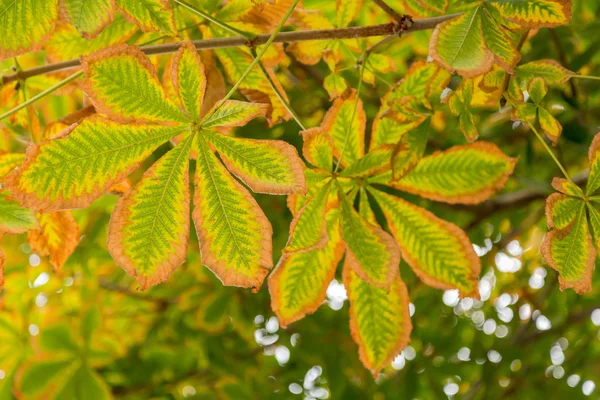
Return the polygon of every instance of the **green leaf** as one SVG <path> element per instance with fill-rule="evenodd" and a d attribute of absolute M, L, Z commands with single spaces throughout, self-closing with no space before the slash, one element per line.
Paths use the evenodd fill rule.
<path fill-rule="evenodd" d="M 388 289 L 399 272 L 400 254 L 398 247 L 392 237 L 380 228 L 369 223 L 355 211 L 345 194 L 340 188 L 339 196 L 341 207 L 340 218 L 342 237 L 346 246 L 346 262 L 360 278 L 378 287 Z"/>
<path fill-rule="evenodd" d="M 369 188 L 370 192 L 379 204 L 387 220 L 389 228 L 396 240 L 402 252 L 403 257 L 422 281 L 430 286 L 441 289 L 459 289 L 461 296 L 479 298 L 478 281 L 481 267 L 479 259 L 473 249 L 471 242 L 463 231 L 455 225 L 440 219 L 430 212 L 391 195 Z"/>
<path fill-rule="evenodd" d="M 25 232 L 37 226 L 37 221 L 34 212 L 26 208 L 20 206 L 19 203 L 11 199 L 8 192 L 4 191 L 0 193 L 0 235 L 5 234 L 17 234 Z"/>
<path fill-rule="evenodd" d="M 391 145 L 383 145 L 370 151 L 364 156 L 349 166 L 341 172 L 339 176 L 343 177 L 360 178 L 378 174 L 390 169 L 390 159 L 394 150 L 395 146 Z"/>
<path fill-rule="evenodd" d="M 580 188 L 572 182 L 566 179 L 562 178 L 554 178 L 551 183 L 553 188 L 562 193 L 571 196 L 578 197 L 583 199 L 585 197 L 581 188 Z"/>
<path fill-rule="evenodd" d="M 481 12 L 485 15 L 482 26 L 483 35 L 487 46 L 494 55 L 495 62 L 509 73 L 513 72 L 515 66 L 519 61 L 521 57 L 519 52 L 516 48 L 512 39 L 501 26 L 503 19 L 495 8 L 486 5 Z"/>
<path fill-rule="evenodd" d="M 574 221 L 571 226 L 563 230 L 554 229 L 547 234 L 541 248 L 542 254 L 546 262 L 559 273 L 559 280 L 561 291 L 571 287 L 579 294 L 588 293 L 592 288 L 592 276 L 596 254 L 585 213 L 585 203 L 581 202 Z"/>
<path fill-rule="evenodd" d="M 189 167 L 189 158 L 193 135 L 189 135 L 183 142 L 170 151 L 145 172 L 141 180 L 119 200 L 111 217 L 107 246 L 114 260 L 145 289 L 166 280 L 173 271 L 186 260 L 189 235 L 189 206 L 190 200 L 188 171 Z"/>
<path fill-rule="evenodd" d="M 290 253 L 300 251 L 306 251 L 323 248 L 329 241 L 325 224 L 325 219 L 331 186 L 332 182 L 327 182 L 318 189 L 312 196 L 308 197 L 301 209 L 295 214 L 290 226 L 290 236 L 287 244 L 283 251 Z"/>
<path fill-rule="evenodd" d="M 438 152 L 423 158 L 415 168 L 398 182 L 391 184 L 395 188 L 430 199 L 447 203 L 476 204 L 481 203 L 503 187 L 512 173 L 517 160 L 506 156 L 496 145 L 486 142 L 477 142 L 469 145 L 455 146 L 443 152 Z"/>
<path fill-rule="evenodd" d="M 491 69 L 494 59 L 494 55 L 487 46 L 483 33 L 481 11 L 482 5 L 478 5 L 459 16 L 436 26 L 430 42 L 430 56 L 446 68 L 466 77 L 472 77 L 480 75 Z"/>
<path fill-rule="evenodd" d="M 568 24 L 571 18 L 571 0 L 489 0 L 490 4 L 497 8 L 503 17 L 524 27 L 532 28 L 553 27 L 560 25 Z"/>
<path fill-rule="evenodd" d="M 47 393 L 52 388 L 63 387 L 65 376 L 71 375 L 78 364 L 74 359 L 41 361 L 37 362 L 25 370 L 21 382 L 21 390 L 26 396 L 38 395 L 41 393 Z"/>
<path fill-rule="evenodd" d="M 273 273 L 269 276 L 268 283 L 272 309 L 277 315 L 280 325 L 284 327 L 316 311 L 325 300 L 327 288 L 335 276 L 336 268 L 344 253 L 344 246 L 340 236 L 339 227 L 339 211 L 334 208 L 327 213 L 322 219 L 326 224 L 326 235 L 328 239 L 323 248 L 302 252 L 284 253 L 278 263 Z"/>
<path fill-rule="evenodd" d="M 364 155 L 364 148 L 366 117 L 361 100 L 357 98 L 356 91 L 352 91 L 347 97 L 335 99 L 333 106 L 328 111 L 321 124 L 321 129 L 333 139 L 334 147 L 334 155 L 339 160 L 343 156 L 341 163 L 342 166 L 350 165 L 359 159 Z"/>
<path fill-rule="evenodd" d="M 412 328 L 409 310 L 409 298 L 406 286 L 397 274 L 388 290 L 376 287 L 361 279 L 348 264 L 346 260 L 343 273 L 343 282 L 348 294 L 350 305 L 350 326 L 353 339 L 358 344 L 360 359 L 365 366 L 369 369 L 376 379 L 379 374 L 380 370 L 389 365 L 394 358 L 407 346 Z"/>
<path fill-rule="evenodd" d="M 286 142 L 278 140 L 262 140 L 239 138 L 234 138 L 212 132 L 204 132 L 203 134 L 206 138 L 216 149 L 227 168 L 255 192 L 259 193 L 280 194 L 292 194 L 300 191 L 304 192 L 306 188 L 302 162 L 295 148 Z"/>
<path fill-rule="evenodd" d="M 168 0 L 115 0 L 117 6 L 123 13 L 130 22 L 135 23 L 145 32 L 161 32 L 173 36 L 177 35 L 172 11 Z"/>
<path fill-rule="evenodd" d="M 114 17 L 113 5 L 111 0 L 62 0 L 61 5 L 68 19 L 82 36 L 89 39 L 97 36 L 107 25 L 111 23 Z"/>
<path fill-rule="evenodd" d="M 520 65 L 515 70 L 515 76 L 525 80 L 530 80 L 536 77 L 540 77 L 544 79 L 545 83 L 549 85 L 565 83 L 575 73 L 563 67 L 558 61 L 549 59 L 535 61 Z"/>
<path fill-rule="evenodd" d="M 548 225 L 550 227 L 554 227 L 561 230 L 566 228 L 572 224 L 576 217 L 581 204 L 581 200 L 576 198 L 566 196 L 559 193 L 554 193 L 547 198 L 546 205 L 546 213 Z"/>
<path fill-rule="evenodd" d="M 86 207 L 116 184 L 120 182 L 159 146 L 183 131 L 183 127 L 154 126 L 143 124 L 133 124 L 123 125 L 106 119 L 100 116 L 92 116 L 69 128 L 57 137 L 39 145 L 33 144 L 28 147 L 26 159 L 16 175 L 8 179 L 7 186 L 15 197 L 23 202 L 26 206 L 47 212 L 63 209 Z"/>
<path fill-rule="evenodd" d="M 203 128 L 224 127 L 233 127 L 244 126 L 251 120 L 255 118 L 266 114 L 268 107 L 266 104 L 244 102 L 231 100 L 227 100 L 216 112 L 209 112 L 207 117 L 203 120 L 201 125 Z"/>
<path fill-rule="evenodd" d="M 417 127 L 411 130 L 406 134 L 402 138 L 395 147 L 391 157 L 392 181 L 398 181 L 413 170 L 418 164 L 422 158 L 432 129 L 431 120 L 427 119 Z"/>
<path fill-rule="evenodd" d="M 304 156 L 309 163 L 323 170 L 324 171 L 331 172 L 333 168 L 333 156 L 334 148 L 333 139 L 328 135 L 319 127 L 317 127 L 306 130 L 300 132 L 303 139 L 303 146 L 302 151 Z"/>
<path fill-rule="evenodd" d="M 199 154 L 197 162 L 193 217 L 199 240 L 203 264 L 213 271 L 225 285 L 259 288 L 272 266 L 272 246 L 271 242 L 272 230 L 270 223 L 254 199 L 246 189 L 231 176 L 210 149 L 201 135 L 198 141 Z"/>
<path fill-rule="evenodd" d="M 588 156 L 589 160 L 590 172 L 587 183 L 586 192 L 587 196 L 594 194 L 600 187 L 600 134 L 595 135 L 589 150 Z"/>
<path fill-rule="evenodd" d="M 36 50 L 39 50 L 53 29 L 58 15 L 58 0 L 0 0 L 0 61 L 10 57 Z"/>
<path fill-rule="evenodd" d="M 197 123 L 200 119 L 200 113 L 206 90 L 207 79 L 206 78 L 204 65 L 197 51 L 191 42 L 185 41 L 175 55 L 172 62 L 171 77 L 174 88 L 181 102 L 188 117 Z"/>
<path fill-rule="evenodd" d="M 157 76 L 153 65 L 146 55 L 136 46 L 121 44 L 101 50 L 83 57 L 81 61 L 86 78 L 83 84 L 83 89 L 90 98 L 95 107 L 97 112 L 107 114 L 110 119 L 119 122 L 157 122 L 166 123 L 189 122 L 186 117 L 168 97 Z"/>

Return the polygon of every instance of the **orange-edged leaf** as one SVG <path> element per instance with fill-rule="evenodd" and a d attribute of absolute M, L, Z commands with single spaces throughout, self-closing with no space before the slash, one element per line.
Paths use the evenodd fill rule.
<path fill-rule="evenodd" d="M 273 273 L 269 276 L 268 283 L 272 309 L 276 313 L 281 326 L 285 327 L 309 314 L 314 313 L 325 300 L 327 287 L 335 276 L 336 268 L 344 253 L 344 246 L 339 233 L 339 214 L 336 208 L 328 212 L 326 217 L 327 235 L 329 239 L 322 249 L 314 249 L 306 252 L 284 253 Z"/>
<path fill-rule="evenodd" d="M 585 202 L 581 202 L 574 221 L 569 229 L 561 230 L 555 229 L 548 233 L 545 238 L 541 248 L 542 255 L 547 263 L 559 273 L 559 280 L 561 291 L 571 287 L 579 294 L 588 293 L 592 288 L 592 276 L 596 254 L 586 217 L 585 206 Z"/>
<path fill-rule="evenodd" d="M 394 278 L 389 290 L 378 288 L 361 279 L 354 271 L 346 260 L 343 272 L 343 282 L 347 292 L 350 305 L 350 326 L 352 337 L 359 347 L 359 354 L 362 364 L 377 378 L 381 369 L 389 365 L 394 358 L 409 344 L 412 327 L 409 309 L 409 298 L 406 286 L 399 275 Z"/>
<path fill-rule="evenodd" d="M 571 0 L 529 0 L 525 1 L 521 0 L 491 0 L 490 4 L 497 8 L 503 17 L 524 27 L 532 28 L 551 27 L 568 24 L 571 18 Z"/>
<path fill-rule="evenodd" d="M 429 48 L 430 56 L 437 62 L 449 70 L 466 77 L 474 77 L 489 71 L 493 65 L 494 55 L 487 47 L 484 37 L 482 27 L 481 9 L 482 5 L 479 5 L 459 16 L 436 26 L 431 38 Z"/>
<path fill-rule="evenodd" d="M 220 107 L 215 111 L 210 110 L 202 121 L 202 128 L 233 127 L 243 126 L 253 119 L 261 116 L 265 116 L 268 110 L 268 104 L 252 103 L 232 100 L 228 100 Z"/>
<path fill-rule="evenodd" d="M 159 146 L 183 131 L 182 127 L 157 126 L 138 124 L 123 125 L 106 119 L 100 116 L 92 116 L 69 128 L 56 138 L 44 142 L 39 145 L 33 144 L 28 147 L 26 158 L 21 168 L 7 178 L 7 187 L 15 197 L 28 207 L 47 212 L 63 209 L 86 207 L 117 183 L 121 182 L 130 173 Z"/>
<path fill-rule="evenodd" d="M 231 137 L 212 132 L 202 133 L 218 152 L 227 168 L 255 192 L 259 193 L 280 194 L 290 194 L 298 192 L 304 192 L 306 188 L 302 162 L 296 150 L 292 145 L 280 140 L 262 140 Z"/>
<path fill-rule="evenodd" d="M 320 187 L 312 196 L 308 197 L 303 206 L 295 215 L 290 225 L 290 235 L 287 246 L 282 251 L 291 253 L 300 251 L 305 252 L 311 250 L 323 248 L 329 240 L 325 224 L 325 218 L 327 210 L 327 206 L 331 185 L 331 181 Z"/>
<path fill-rule="evenodd" d="M 389 228 L 401 249 L 403 257 L 422 281 L 432 287 L 442 289 L 459 289 L 461 297 L 470 297 L 479 298 L 478 279 L 481 268 L 480 262 L 467 235 L 456 225 L 440 219 L 430 212 L 398 198 L 370 188 L 370 192 L 379 204 L 387 220 Z"/>
<path fill-rule="evenodd" d="M 173 36 L 177 36 L 174 20 L 173 13 L 168 0 L 115 0 L 117 6 L 129 21 L 136 24 L 145 32 L 161 32 Z"/>
<path fill-rule="evenodd" d="M 320 61 L 324 51 L 328 45 L 328 41 L 323 40 L 319 41 L 311 41 L 295 42 L 288 45 L 286 49 L 289 52 L 300 62 L 307 65 L 312 65 L 316 64 Z M 314 10 L 308 10 L 296 9 L 291 18 L 295 26 L 305 30 L 326 29 L 331 29 L 335 27 L 321 12 Z"/>
<path fill-rule="evenodd" d="M 171 77 L 174 88 L 189 118 L 194 121 L 199 121 L 207 83 L 204 66 L 200 57 L 196 49 L 191 42 L 185 41 L 182 45 L 173 58 L 171 73 Z"/>
<path fill-rule="evenodd" d="M 538 119 L 542 130 L 551 141 L 556 144 L 562 133 L 562 126 L 556 118 L 548 111 L 542 107 L 538 107 Z"/>
<path fill-rule="evenodd" d="M 345 97 L 336 99 L 334 103 L 325 116 L 321 125 L 321 129 L 333 139 L 334 145 L 334 154 L 338 159 L 342 158 L 341 165 L 346 166 L 352 164 L 363 156 L 365 150 L 364 146 L 365 134 L 366 116 L 362 102 L 357 96 L 357 94 L 354 90 Z"/>
<path fill-rule="evenodd" d="M 25 154 L 19 153 L 5 153 L 0 155 L 0 179 L 7 175 L 11 172 L 22 163 L 25 158 Z"/>
<path fill-rule="evenodd" d="M 348 88 L 347 83 L 343 77 L 337 73 L 333 72 L 325 77 L 323 82 L 323 86 L 330 96 L 330 100 L 333 100 L 343 95 L 343 94 Z"/>
<path fill-rule="evenodd" d="M 37 221 L 34 213 L 30 210 L 21 206 L 19 203 L 10 198 L 9 193 L 5 191 L 0 191 L 0 235 L 7 234 L 18 234 L 23 233 L 37 226 Z"/>
<path fill-rule="evenodd" d="M 546 205 L 546 212 L 548 227 L 554 227 L 561 230 L 566 228 L 572 224 L 576 217 L 581 204 L 581 200 L 558 193 L 553 193 L 547 198 Z"/>
<path fill-rule="evenodd" d="M 60 0 L 61 10 L 61 15 L 71 22 L 82 36 L 88 39 L 95 37 L 113 20 L 114 16 L 113 4 L 111 0 Z"/>
<path fill-rule="evenodd" d="M 359 12 L 362 5 L 362 0 L 336 0 L 336 16 L 337 20 L 336 27 L 346 27 L 355 19 Z"/>
<path fill-rule="evenodd" d="M 272 229 L 268 220 L 250 193 L 230 175 L 212 152 L 202 136 L 198 140 L 198 157 L 196 170 L 193 219 L 198 233 L 203 264 L 213 271 L 225 285 L 259 288 L 273 264 L 271 243 Z"/>
<path fill-rule="evenodd" d="M 0 2 L 0 61 L 10 57 L 40 49 L 42 45 L 48 38 L 54 27 L 58 14 L 58 0 L 4 0 Z"/>
<path fill-rule="evenodd" d="M 333 156 L 334 148 L 332 137 L 328 135 L 319 127 L 316 127 L 300 132 L 303 139 L 303 147 L 302 149 L 303 155 L 309 163 L 323 170 L 328 172 L 332 171 Z"/>
<path fill-rule="evenodd" d="M 432 127 L 431 119 L 427 119 L 418 126 L 405 134 L 394 148 L 391 159 L 392 181 L 398 181 L 413 170 L 418 164 L 422 158 L 429 138 Z"/>
<path fill-rule="evenodd" d="M 176 268 L 186 260 L 190 226 L 189 215 L 190 194 L 189 189 L 189 156 L 194 136 L 190 135 L 180 144 L 171 150 L 145 172 L 141 180 L 124 196 L 119 199 L 110 220 L 107 246 L 114 260 L 145 289 L 165 281 Z"/>
<path fill-rule="evenodd" d="M 5 280 L 4 276 L 4 272 L 5 256 L 1 248 L 0 250 L 0 289 L 2 289 L 4 285 Z"/>
<path fill-rule="evenodd" d="M 156 74 L 154 66 L 145 54 L 138 47 L 122 44 L 100 50 L 87 56 L 82 57 L 81 61 L 86 77 L 82 88 L 90 98 L 97 111 L 106 114 L 113 120 L 120 122 L 146 122 L 179 123 L 189 121 L 186 117 L 173 102 L 169 99 Z"/>
<path fill-rule="evenodd" d="M 433 200 L 454 204 L 477 204 L 487 199 L 504 186 L 513 170 L 517 160 L 506 156 L 496 145 L 486 142 L 478 142 L 462 146 L 455 146 L 443 152 L 438 152 L 423 158 L 415 168 L 398 182 L 391 184 L 395 188 Z"/>
<path fill-rule="evenodd" d="M 515 66 L 519 61 L 521 57 L 512 39 L 501 25 L 502 18 L 494 7 L 485 6 L 482 11 L 486 18 L 483 18 L 482 29 L 485 40 L 487 46 L 494 55 L 495 62 L 509 73 L 513 72 Z"/>
<path fill-rule="evenodd" d="M 589 220 L 592 232 L 593 242 L 596 249 L 600 248 L 600 212 L 596 209 L 592 203 L 587 203 L 586 207 L 588 212 Z"/>
<path fill-rule="evenodd" d="M 383 145 L 370 151 L 364 156 L 349 166 L 338 175 L 342 177 L 361 178 L 378 174 L 390 169 L 390 160 L 394 151 L 395 147 L 394 145 Z"/>
<path fill-rule="evenodd" d="M 75 220 L 69 211 L 59 211 L 59 212 L 44 214 L 38 214 L 39 227 L 28 232 L 27 240 L 33 250 L 41 256 L 49 256 L 51 263 L 55 269 L 60 269 L 74 251 L 79 241 L 79 228 Z"/>
<path fill-rule="evenodd" d="M 589 149 L 588 156 L 589 160 L 590 172 L 588 179 L 586 190 L 586 195 L 591 195 L 595 193 L 600 187 L 600 134 L 596 134 L 593 140 Z M 1 161 L 1 155 L 0 158 Z"/>
<path fill-rule="evenodd" d="M 571 196 L 582 198 L 585 198 L 582 190 L 572 182 L 566 179 L 560 178 L 554 178 L 551 184 L 553 188 L 562 193 Z"/>
<path fill-rule="evenodd" d="M 563 67 L 558 61 L 549 59 L 543 59 L 520 65 L 515 69 L 515 76 L 527 80 L 539 77 L 543 78 L 547 85 L 565 83 L 575 73 Z"/>
<path fill-rule="evenodd" d="M 355 211 L 345 194 L 341 189 L 339 195 L 341 204 L 340 223 L 342 235 L 346 248 L 346 262 L 362 279 L 380 288 L 388 289 L 399 272 L 400 252 L 393 238 L 380 228 L 369 223 Z"/>

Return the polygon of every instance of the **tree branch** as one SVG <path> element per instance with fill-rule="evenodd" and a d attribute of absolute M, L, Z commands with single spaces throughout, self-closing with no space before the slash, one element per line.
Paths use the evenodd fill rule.
<path fill-rule="evenodd" d="M 392 23 L 368 26 L 315 30 L 295 31 L 278 33 L 272 43 L 287 43 L 304 41 L 361 38 L 392 35 L 400 32 L 398 23 Z M 232 47 L 249 46 L 253 47 L 264 44 L 269 40 L 271 34 L 262 34 L 250 41 L 242 36 L 191 41 L 198 50 Z M 14 81 L 26 79 L 35 76 L 77 67 L 81 64 L 79 59 L 73 59 L 67 61 L 45 65 L 2 76 L 0 86 Z M 453 14 L 437 17 L 414 20 L 410 27 L 405 28 L 402 33 L 406 33 L 430 29 L 443 22 L 456 17 L 461 14 Z M 156 55 L 176 52 L 180 46 L 180 42 L 156 45 L 144 46 L 140 48 L 146 55 Z"/>

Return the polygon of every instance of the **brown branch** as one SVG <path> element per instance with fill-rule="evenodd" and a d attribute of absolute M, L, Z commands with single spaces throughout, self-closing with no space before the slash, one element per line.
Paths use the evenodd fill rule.
<path fill-rule="evenodd" d="M 315 40 L 350 39 L 393 35 L 400 31 L 398 23 L 394 22 L 386 24 L 356 27 L 297 31 L 279 33 L 274 39 L 274 43 L 286 43 Z M 242 36 L 191 41 L 198 50 L 233 47 L 262 45 L 267 42 L 272 34 L 260 34 L 250 42 Z M 81 64 L 79 59 L 73 59 L 67 61 L 45 65 L 2 76 L 0 86 L 14 81 L 26 79 L 35 76 L 77 67 Z M 453 18 L 461 14 L 452 14 L 437 17 L 414 20 L 410 26 L 402 31 L 406 33 L 431 29 L 440 23 Z M 140 47 L 146 55 L 156 55 L 176 52 L 180 46 L 180 42 Z"/>

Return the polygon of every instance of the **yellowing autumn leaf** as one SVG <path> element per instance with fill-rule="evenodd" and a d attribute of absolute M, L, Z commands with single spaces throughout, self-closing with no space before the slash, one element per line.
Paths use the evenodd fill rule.
<path fill-rule="evenodd" d="M 553 27 L 569 23 L 571 16 L 571 0 L 531 0 L 523 1 L 501 0 L 491 0 L 489 3 L 499 10 L 501 16 L 522 26 L 532 28 Z"/>
<path fill-rule="evenodd" d="M 5 153 L 0 155 L 0 179 L 6 176 L 22 163 L 26 155 L 19 153 Z"/>
<path fill-rule="evenodd" d="M 600 187 L 600 135 L 596 134 L 589 149 L 588 156 L 589 160 L 590 172 L 587 184 L 586 190 L 586 194 L 590 195 L 596 192 Z"/>
<path fill-rule="evenodd" d="M 136 24 L 145 32 L 161 32 L 165 34 L 175 36 L 176 31 L 173 14 L 168 0 L 115 0 L 117 6 L 126 18 L 131 22 Z"/>
<path fill-rule="evenodd" d="M 478 281 L 481 265 L 466 234 L 455 225 L 438 218 L 432 213 L 398 198 L 374 189 L 370 188 L 370 192 L 382 209 L 390 229 L 402 252 L 403 257 L 422 281 L 430 286 L 441 289 L 459 289 L 461 297 L 470 297 L 479 298 Z"/>
<path fill-rule="evenodd" d="M 303 140 L 303 154 L 306 160 L 311 164 L 325 171 L 331 172 L 332 168 L 334 147 L 332 138 L 319 127 L 315 127 L 301 132 Z"/>
<path fill-rule="evenodd" d="M 322 249 L 314 249 L 304 252 L 284 253 L 274 271 L 268 278 L 269 291 L 271 298 L 271 307 L 277 315 L 280 325 L 284 327 L 316 311 L 325 300 L 326 291 L 335 274 L 336 268 L 344 252 L 344 246 L 339 233 L 339 213 L 337 209 L 332 209 L 326 215 L 326 235 L 328 240 Z"/>
<path fill-rule="evenodd" d="M 184 42 L 173 58 L 171 72 L 171 76 L 173 87 L 188 117 L 197 122 L 200 118 L 200 112 L 206 90 L 207 82 L 204 65 L 196 49 L 188 42 Z"/>
<path fill-rule="evenodd" d="M 38 0 L 34 1 L 26 0 L 2 0 L 0 3 L 0 60 L 21 54 L 31 51 L 40 49 L 42 45 L 48 38 L 54 27 L 58 14 L 58 0 Z"/>
<path fill-rule="evenodd" d="M 64 15 L 85 38 L 92 38 L 97 36 L 106 26 L 112 22 L 114 15 L 113 4 L 111 0 L 97 0 L 93 1 L 85 0 L 61 0 L 61 10 Z"/>
<path fill-rule="evenodd" d="M 477 204 L 487 199 L 493 194 L 504 186 L 513 170 L 517 160 L 506 156 L 496 145 L 486 142 L 478 142 L 463 146 L 455 146 L 448 150 L 424 157 L 414 169 L 400 180 L 390 185 L 401 190 L 434 200 L 450 203 Z"/>
<path fill-rule="evenodd" d="M 5 191 L 0 191 L 0 235 L 7 234 L 16 234 L 23 233 L 37 226 L 37 221 L 34 213 L 30 210 L 21 206 L 9 196 L 9 193 Z"/>
<path fill-rule="evenodd" d="M 185 261 L 187 254 L 187 246 L 189 239 L 189 211 L 190 197 L 188 180 L 189 154 L 194 136 L 190 135 L 180 144 L 166 154 L 147 171 L 139 182 L 119 200 L 112 215 L 109 227 L 108 249 L 115 261 L 137 280 L 143 289 L 165 281 L 174 270 Z"/>
<path fill-rule="evenodd" d="M 229 174 L 213 153 L 203 138 L 199 138 L 199 151 L 196 174 L 193 217 L 201 247 L 202 262 L 217 275 L 225 285 L 259 288 L 272 266 L 271 240 L 272 228 L 266 217 L 250 193 Z"/>
<path fill-rule="evenodd" d="M 79 228 L 75 220 L 69 211 L 60 211 L 58 212 L 45 214 L 41 213 L 36 216 L 39 222 L 39 227 L 28 232 L 27 240 L 33 251 L 42 256 L 49 256 L 51 263 L 55 269 L 60 269 L 71 255 L 77 246 L 79 239 Z"/>
<path fill-rule="evenodd" d="M 346 260 L 343 273 L 343 281 L 347 292 L 350 305 L 350 327 L 353 339 L 358 344 L 360 359 L 365 366 L 369 369 L 376 379 L 379 374 L 380 370 L 389 365 L 394 358 L 408 345 L 412 326 L 410 319 L 408 292 L 406 286 L 399 276 L 394 277 L 389 290 L 376 287 L 361 279 L 349 265 Z"/>
<path fill-rule="evenodd" d="M 392 237 L 380 228 L 368 222 L 355 211 L 345 194 L 341 190 L 339 194 L 341 207 L 340 212 L 340 222 L 342 237 L 346 247 L 346 264 L 362 279 L 379 288 L 388 289 L 399 272 L 400 254 L 398 247 Z"/>

